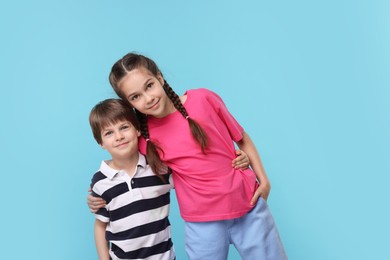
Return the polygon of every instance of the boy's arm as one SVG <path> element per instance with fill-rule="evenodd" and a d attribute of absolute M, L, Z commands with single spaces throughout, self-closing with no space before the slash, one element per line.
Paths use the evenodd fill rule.
<path fill-rule="evenodd" d="M 244 130 L 243 134 L 243 138 L 237 142 L 238 147 L 246 153 L 249 158 L 250 163 L 251 167 L 255 173 L 260 184 L 259 188 L 256 191 L 250 203 L 254 205 L 260 196 L 264 199 L 267 200 L 270 192 L 271 186 L 268 178 L 265 171 L 258 152 L 253 142 L 247 133 Z"/>
<path fill-rule="evenodd" d="M 108 224 L 97 219 L 95 221 L 94 228 L 95 242 L 99 259 L 100 260 L 108 260 L 110 259 L 109 252 L 109 245 L 106 239 L 105 240 L 105 236 L 106 226 Z"/>

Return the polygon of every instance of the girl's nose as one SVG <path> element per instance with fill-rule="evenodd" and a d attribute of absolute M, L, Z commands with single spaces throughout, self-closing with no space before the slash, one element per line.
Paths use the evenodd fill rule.
<path fill-rule="evenodd" d="M 146 101 L 148 103 L 149 103 L 153 101 L 154 99 L 154 97 L 152 95 L 148 94 L 145 95 Z"/>

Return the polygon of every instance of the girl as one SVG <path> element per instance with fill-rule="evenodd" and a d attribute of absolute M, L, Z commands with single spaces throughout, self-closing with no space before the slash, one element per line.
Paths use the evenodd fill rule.
<path fill-rule="evenodd" d="M 274 222 L 266 202 L 270 191 L 270 184 L 255 146 L 248 135 L 229 112 L 222 100 L 218 95 L 206 89 L 189 90 L 180 98 L 167 83 L 154 61 L 142 55 L 129 53 L 113 65 L 109 78 L 111 84 L 118 96 L 129 102 L 136 112 L 141 124 L 140 150 L 147 155 L 149 163 L 154 172 L 160 172 L 166 163 L 173 171 L 173 177 L 181 215 L 185 222 L 186 251 L 189 259 L 214 260 L 227 259 L 230 242 L 234 245 L 243 259 L 287 259 Z M 235 156 L 234 142 L 248 155 L 252 169 L 240 170 L 231 167 L 231 161 Z M 89 204 L 92 209 L 93 199 L 89 197 Z"/>

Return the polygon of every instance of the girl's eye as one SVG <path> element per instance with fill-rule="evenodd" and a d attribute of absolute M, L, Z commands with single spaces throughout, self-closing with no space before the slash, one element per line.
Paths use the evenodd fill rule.
<path fill-rule="evenodd" d="M 149 88 L 153 87 L 153 83 L 152 82 L 148 84 L 147 83 L 147 88 Z"/>
<path fill-rule="evenodd" d="M 134 100 L 138 99 L 139 95 L 132 95 L 134 96 L 130 97 L 130 101 L 134 101 Z"/>
<path fill-rule="evenodd" d="M 128 125 L 124 125 L 119 129 L 124 130 L 129 128 L 129 126 Z"/>

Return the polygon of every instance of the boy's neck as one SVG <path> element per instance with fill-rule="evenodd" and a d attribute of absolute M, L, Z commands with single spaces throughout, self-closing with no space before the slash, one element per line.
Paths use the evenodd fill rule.
<path fill-rule="evenodd" d="M 135 168 L 137 167 L 139 159 L 139 155 L 138 152 L 129 158 L 112 158 L 110 165 L 110 167 L 116 170 L 122 170 L 126 171 L 132 177 L 135 172 Z"/>

